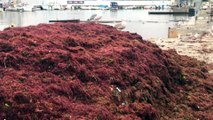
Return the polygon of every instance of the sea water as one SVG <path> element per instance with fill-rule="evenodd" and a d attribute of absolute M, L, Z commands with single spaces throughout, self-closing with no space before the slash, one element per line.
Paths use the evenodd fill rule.
<path fill-rule="evenodd" d="M 175 23 L 175 21 L 184 20 L 188 18 L 188 16 L 184 15 L 178 15 L 180 16 L 172 15 L 149 15 L 148 12 L 150 10 L 145 10 L 139 9 L 141 10 L 119 10 L 115 11 L 105 10 L 64 10 L 46 11 L 24 12 L 15 12 L 5 11 L 0 13 L 0 29 L 2 30 L 7 27 L 11 25 L 18 26 L 23 26 L 36 25 L 42 23 L 49 23 L 49 20 L 62 20 L 75 19 L 79 19 L 83 21 L 87 20 L 92 14 L 97 13 L 102 13 L 102 17 L 101 20 L 107 20 L 111 21 L 120 20 L 126 21 L 126 28 L 122 31 L 127 31 L 140 34 L 144 39 L 153 38 L 167 38 L 168 34 L 168 29 L 169 27 L 173 27 Z M 113 26 L 114 23 L 110 23 L 112 24 L 108 24 Z"/>

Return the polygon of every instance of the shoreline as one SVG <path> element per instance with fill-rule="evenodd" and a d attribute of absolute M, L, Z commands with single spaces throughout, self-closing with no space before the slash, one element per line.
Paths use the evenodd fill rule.
<path fill-rule="evenodd" d="M 186 55 L 197 59 L 201 61 L 203 61 L 209 64 L 210 73 L 213 73 L 213 27 L 212 29 L 213 22 L 210 21 L 210 8 L 209 8 L 205 10 L 200 10 L 196 17 L 192 18 L 189 22 L 183 22 L 173 28 L 171 28 L 170 37 L 172 38 L 161 38 L 155 39 L 157 38 L 147 40 L 158 45 L 161 49 L 165 50 L 174 49 L 176 50 L 178 54 L 182 55 Z M 205 2 L 201 5 L 201 9 L 203 4 L 208 4 Z"/>

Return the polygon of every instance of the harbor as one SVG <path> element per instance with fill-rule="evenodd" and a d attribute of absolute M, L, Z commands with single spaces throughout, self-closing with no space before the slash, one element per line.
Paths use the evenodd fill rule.
<path fill-rule="evenodd" d="M 124 31 L 128 31 L 137 33 L 141 35 L 145 38 L 154 37 L 167 37 L 169 27 L 173 27 L 175 24 L 184 19 L 189 19 L 190 16 L 194 16 L 198 10 L 194 7 L 180 7 L 180 3 L 176 1 L 140 1 L 127 1 L 129 0 L 121 1 L 110 1 L 106 0 L 92 1 L 77 1 L 65 0 L 61 1 L 53 0 L 43 0 L 35 1 L 17 0 L 3 1 L 1 3 L 4 11 L 1 14 L 0 19 L 2 19 L 0 22 L 2 23 L 0 27 L 1 30 L 11 25 L 15 26 L 19 26 L 36 25 L 40 23 L 49 23 L 49 21 L 71 21 L 77 19 L 80 21 L 86 21 L 92 14 L 97 13 L 101 13 L 102 15 L 101 21 L 111 21 L 111 23 L 108 22 L 103 24 L 111 25 L 113 26 L 115 21 L 124 21 L 127 23 Z M 34 20 L 28 20 L 28 17 L 34 17 Z M 125 15 L 135 15 L 132 17 L 125 17 Z M 155 32 L 150 31 L 157 31 L 157 29 L 161 29 L 163 31 Z M 197 2 L 188 3 L 189 6 Z M 196 4 L 197 7 L 200 4 Z M 136 29 L 135 26 L 139 26 Z M 45 18 L 42 16 L 46 16 Z M 19 12 L 17 13 L 13 12 Z"/>
<path fill-rule="evenodd" d="M 113 26 L 115 21 L 124 21 L 127 23 L 124 31 L 128 31 L 142 35 L 145 39 L 151 37 L 149 36 L 156 37 L 167 37 L 169 27 L 173 27 L 178 21 L 182 21 L 182 19 L 188 19 L 188 14 L 184 14 L 176 15 L 175 14 L 165 15 L 149 14 L 150 11 L 167 11 L 171 10 L 171 5 L 174 4 L 170 1 L 131 1 L 131 5 L 129 1 L 116 1 L 111 4 L 111 1 L 89 1 L 88 5 L 85 0 L 83 3 L 66 1 L 48 1 L 42 2 L 41 0 L 36 2 L 26 1 L 22 0 L 12 4 L 3 5 L 1 6 L 5 6 L 4 10 L 0 16 L 1 21 L 0 29 L 2 30 L 7 27 L 11 25 L 15 26 L 19 26 L 36 25 L 42 23 L 48 23 L 52 20 L 57 21 L 66 21 L 78 19 L 80 21 L 86 21 L 92 14 L 97 13 L 101 13 L 102 15 L 101 21 L 111 21 L 111 23 L 104 23 Z M 94 7 L 98 9 L 90 9 L 90 7 Z M 131 15 L 133 17 L 125 17 Z M 156 30 L 161 28 L 161 31 Z M 35 18 L 30 20 L 29 18 Z"/>
<path fill-rule="evenodd" d="M 17 26 L 15 27 L 22 26 L 37 25 L 43 23 L 49 23 L 50 20 L 67 20 L 78 19 L 81 21 L 85 21 L 90 18 L 91 15 L 97 13 L 101 13 L 103 17 L 99 20 L 102 21 L 112 21 L 112 23 L 106 23 L 109 25 L 114 25 L 113 21 L 126 21 L 126 28 L 122 31 L 129 31 L 133 33 L 137 33 L 144 37 L 144 39 L 146 39 L 152 37 L 160 37 L 167 38 L 168 34 L 168 28 L 173 26 L 184 19 L 188 19 L 188 15 L 149 15 L 149 10 L 120 10 L 116 11 L 104 10 L 49 10 L 44 10 L 46 11 L 24 12 L 14 12 L 6 11 L 1 13 L 0 16 L 0 29 L 2 30 L 12 25 Z M 133 17 L 125 17 L 131 15 Z M 158 30 L 160 29 L 161 31 Z"/>
<path fill-rule="evenodd" d="M 127 0 L 122 1 L 118 0 L 113 1 L 107 0 L 64 0 L 58 1 L 60 0 L 40 0 L 36 1 L 28 0 L 2 0 L 1 4 L 2 3 L 5 10 L 12 10 L 16 9 L 17 6 L 19 10 L 20 9 L 26 9 L 23 11 L 32 11 L 36 9 L 34 8 L 38 8 L 44 10 L 59 10 L 74 9 L 93 10 L 100 10 L 119 9 L 152 9 L 161 7 L 165 8 L 169 8 L 173 3 L 171 1 L 167 0 L 162 1 L 158 0 L 152 1 L 137 0 L 133 1 Z"/>

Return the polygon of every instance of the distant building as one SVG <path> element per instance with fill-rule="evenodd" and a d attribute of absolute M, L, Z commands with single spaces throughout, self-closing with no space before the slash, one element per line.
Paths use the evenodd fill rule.
<path fill-rule="evenodd" d="M 7 3 L 15 2 L 16 3 L 20 3 L 20 2 L 24 3 L 28 3 L 30 5 L 38 5 L 55 6 L 67 6 L 68 8 L 72 8 L 74 6 L 99 6 L 101 5 L 106 6 L 110 6 L 110 3 L 113 2 L 117 2 L 119 6 L 128 6 L 132 5 L 132 6 L 149 5 L 158 5 L 162 6 L 171 5 L 173 1 L 177 2 L 177 0 L 6 0 L 2 0 L 2 2 Z M 183 0 L 178 0 L 181 1 Z"/>
<path fill-rule="evenodd" d="M 35 5 L 48 4 L 53 3 L 57 3 L 62 5 L 67 4 L 67 0 L 0 0 L 1 1 L 5 3 L 14 2 L 18 3 L 21 2 Z"/>

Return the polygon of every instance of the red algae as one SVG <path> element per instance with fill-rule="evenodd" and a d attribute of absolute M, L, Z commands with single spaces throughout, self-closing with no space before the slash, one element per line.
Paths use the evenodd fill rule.
<path fill-rule="evenodd" d="M 131 33 L 118 31 L 114 28 L 110 26 L 94 24 L 95 23 L 58 23 L 56 24 L 41 24 L 36 26 L 8 28 L 0 32 L 0 119 L 7 119 L 11 120 L 20 119 L 63 119 L 67 120 L 80 119 L 109 120 L 120 119 L 124 120 L 135 119 L 141 120 L 174 119 L 204 119 L 209 120 L 213 119 L 213 101 L 213 80 L 208 71 L 205 63 L 196 60 L 188 57 L 178 55 L 173 51 L 163 51 L 155 45 L 143 40 L 141 36 Z"/>

